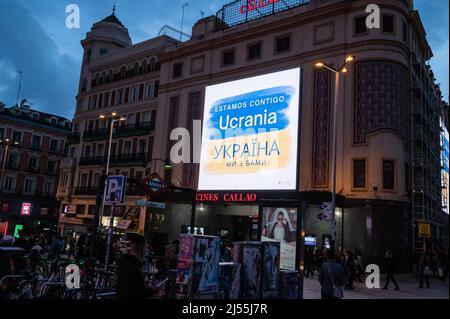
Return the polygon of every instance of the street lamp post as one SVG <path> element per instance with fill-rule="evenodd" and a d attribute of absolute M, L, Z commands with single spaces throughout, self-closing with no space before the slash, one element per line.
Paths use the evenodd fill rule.
<path fill-rule="evenodd" d="M 112 143 L 114 126 L 115 123 L 121 121 L 121 122 L 126 121 L 126 120 L 125 116 L 121 116 L 117 117 L 117 112 L 113 112 L 111 121 L 110 128 L 109 142 L 107 159 L 105 176 L 108 176 L 109 174 L 110 160 Z M 100 224 L 102 227 L 102 222 L 104 211 L 105 200 L 106 194 L 106 180 L 105 178 L 104 185 L 104 189 L 102 203 L 100 214 Z M 105 119 L 105 115 L 101 114 L 103 115 L 99 115 L 100 119 Z"/>
<path fill-rule="evenodd" d="M 336 177 L 337 155 L 337 118 L 338 100 L 340 80 L 340 74 L 349 72 L 346 65 L 356 59 L 352 56 L 347 56 L 343 65 L 337 69 L 330 67 L 322 62 L 318 62 L 314 64 L 318 68 L 324 68 L 334 73 L 335 75 L 335 91 L 334 96 L 333 119 L 333 143 L 332 166 L 332 203 L 331 207 L 332 213 L 332 245 L 333 249 L 335 248 L 336 234 Z M 343 246 L 343 243 L 340 244 Z"/>

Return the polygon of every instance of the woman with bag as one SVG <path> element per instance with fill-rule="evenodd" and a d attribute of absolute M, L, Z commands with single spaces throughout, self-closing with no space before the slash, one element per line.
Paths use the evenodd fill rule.
<path fill-rule="evenodd" d="M 430 284 L 429 279 L 432 274 L 431 264 L 431 260 L 429 255 L 425 256 L 422 255 L 420 260 L 419 263 L 420 283 L 419 288 L 423 288 L 423 284 L 424 278 L 427 288 L 430 288 Z"/>
<path fill-rule="evenodd" d="M 324 250 L 324 258 L 326 261 L 321 265 L 319 273 L 319 281 L 321 285 L 321 291 L 322 299 L 339 299 L 343 298 L 343 288 L 346 283 L 347 277 L 344 269 L 341 264 L 337 262 L 335 253 L 331 250 Z"/>

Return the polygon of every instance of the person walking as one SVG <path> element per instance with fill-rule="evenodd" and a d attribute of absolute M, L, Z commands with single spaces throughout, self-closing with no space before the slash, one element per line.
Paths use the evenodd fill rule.
<path fill-rule="evenodd" d="M 354 278 L 356 277 L 355 270 L 355 262 L 353 253 L 351 251 L 347 251 L 346 253 L 346 257 L 345 262 L 348 269 L 348 273 L 347 282 L 345 286 L 345 289 L 352 290 L 354 289 L 353 284 Z"/>
<path fill-rule="evenodd" d="M 144 278 L 142 271 L 144 252 L 146 248 L 146 240 L 142 235 L 136 234 L 130 234 L 128 238 L 130 242 L 130 246 L 128 250 L 117 262 L 118 268 L 118 273 L 116 291 L 116 299 L 123 299 L 127 300 L 134 299 L 143 299 L 148 296 Z"/>
<path fill-rule="evenodd" d="M 314 276 L 314 271 L 313 267 L 314 265 L 314 261 L 315 255 L 313 250 L 311 247 L 307 247 L 306 249 L 305 256 L 305 277 L 308 278 L 310 274 L 313 279 Z"/>
<path fill-rule="evenodd" d="M 361 254 L 358 249 L 355 249 L 355 264 L 357 276 L 358 282 L 361 283 L 363 282 L 362 278 L 363 278 L 365 273 L 362 264 L 362 258 Z"/>
<path fill-rule="evenodd" d="M 423 288 L 423 283 L 425 279 L 426 288 L 430 288 L 430 282 L 429 280 L 432 273 L 431 263 L 431 259 L 429 255 L 422 255 L 419 261 L 419 269 L 420 281 L 419 288 Z"/>
<path fill-rule="evenodd" d="M 386 281 L 385 286 L 384 284 L 383 290 L 387 290 L 391 279 L 395 286 L 395 290 L 400 290 L 399 286 L 397 282 L 394 277 L 395 269 L 395 260 L 391 251 L 387 250 L 389 251 L 386 251 L 385 260 L 385 265 L 387 274 Z"/>
<path fill-rule="evenodd" d="M 322 299 L 340 299 L 344 297 L 343 291 L 342 287 L 345 285 L 347 278 L 345 271 L 341 264 L 337 261 L 335 253 L 329 249 L 324 251 L 323 255 L 325 259 L 320 268 L 318 277 L 321 287 L 321 295 Z"/>

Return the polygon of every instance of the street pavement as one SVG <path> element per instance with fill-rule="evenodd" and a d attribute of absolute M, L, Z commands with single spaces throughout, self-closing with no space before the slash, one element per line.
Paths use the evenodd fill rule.
<path fill-rule="evenodd" d="M 364 283 L 354 282 L 354 290 L 344 290 L 344 299 L 449 299 L 449 280 L 447 279 L 443 282 L 436 278 L 430 279 L 430 288 L 418 288 L 419 284 L 419 278 L 409 274 L 395 275 L 395 277 L 400 287 L 399 291 L 394 290 L 395 287 L 392 281 L 388 290 L 382 290 L 385 282 L 385 276 L 381 275 L 380 288 L 370 289 L 366 287 Z M 320 289 L 320 285 L 317 279 L 317 275 L 313 279 L 305 277 L 304 286 L 304 299 L 321 299 Z"/>

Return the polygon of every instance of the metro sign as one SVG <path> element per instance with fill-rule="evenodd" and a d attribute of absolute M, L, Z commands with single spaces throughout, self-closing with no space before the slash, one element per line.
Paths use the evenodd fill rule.
<path fill-rule="evenodd" d="M 158 174 L 154 173 L 153 174 L 140 181 L 139 184 L 148 194 L 154 196 L 166 191 L 167 190 L 167 186 L 164 181 Z"/>

